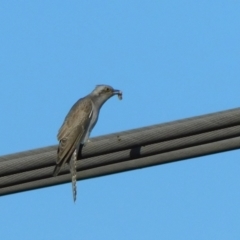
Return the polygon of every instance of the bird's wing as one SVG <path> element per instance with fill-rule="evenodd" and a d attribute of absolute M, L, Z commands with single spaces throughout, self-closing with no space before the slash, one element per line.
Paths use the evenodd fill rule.
<path fill-rule="evenodd" d="M 59 142 L 58 153 L 57 165 L 61 165 L 58 167 L 60 167 L 65 164 L 66 161 L 70 158 L 76 147 L 78 143 L 82 141 L 85 135 L 90 123 L 92 116 L 92 111 L 93 111 L 91 99 L 85 98 L 81 99 L 75 103 L 71 109 L 66 117 L 64 122 L 58 133 L 58 138 Z"/>
<path fill-rule="evenodd" d="M 90 123 L 89 116 L 91 117 L 92 115 L 92 103 L 91 99 L 87 98 L 83 98 L 81 99 L 80 99 L 74 104 L 65 118 L 65 119 L 60 129 L 59 129 L 57 137 L 59 141 L 65 137 L 68 133 L 71 128 L 72 127 L 76 127 L 80 125 L 85 125 L 83 123 L 87 124 L 86 123 L 88 119 L 89 121 L 88 125 Z"/>

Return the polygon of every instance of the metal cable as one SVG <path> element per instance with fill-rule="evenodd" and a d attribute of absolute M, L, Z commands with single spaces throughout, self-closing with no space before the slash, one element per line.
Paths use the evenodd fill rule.
<path fill-rule="evenodd" d="M 108 135 L 91 139 L 92 142 L 82 149 L 82 155 L 77 164 L 78 170 L 78 179 L 84 179 L 94 177 L 151 166 L 168 162 L 172 162 L 194 157 L 240 148 L 240 108 L 231 110 L 172 122 Z M 67 166 L 62 170 L 60 176 L 56 177 L 52 177 L 52 172 L 56 157 L 56 146 L 49 147 L 0 157 L 0 195 L 12 193 L 69 182 L 71 178 Z"/>

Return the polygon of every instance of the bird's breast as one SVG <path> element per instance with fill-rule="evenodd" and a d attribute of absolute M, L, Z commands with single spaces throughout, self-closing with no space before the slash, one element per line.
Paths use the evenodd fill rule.
<path fill-rule="evenodd" d="M 94 105 L 93 108 L 91 120 L 89 126 L 89 131 L 90 133 L 96 124 L 98 119 L 99 111 Z"/>
<path fill-rule="evenodd" d="M 91 104 L 93 105 L 92 109 L 92 113 L 90 115 L 90 119 L 91 117 L 90 122 L 88 128 L 86 131 L 86 133 L 82 142 L 82 144 L 86 143 L 88 141 L 90 134 L 92 130 L 96 124 L 98 119 L 99 112 L 99 108 L 98 110 L 94 105 L 95 104 Z"/>

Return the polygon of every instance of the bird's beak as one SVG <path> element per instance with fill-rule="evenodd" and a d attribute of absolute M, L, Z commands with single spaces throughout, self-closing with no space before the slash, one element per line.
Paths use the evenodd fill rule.
<path fill-rule="evenodd" d="M 118 97 L 121 101 L 122 97 L 122 91 L 118 90 L 114 90 L 113 93 L 114 95 L 118 95 Z"/>

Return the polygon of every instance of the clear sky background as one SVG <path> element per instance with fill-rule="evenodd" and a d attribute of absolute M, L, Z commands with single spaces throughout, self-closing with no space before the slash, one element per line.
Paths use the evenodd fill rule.
<path fill-rule="evenodd" d="M 92 136 L 96 136 L 180 119 L 240 107 L 240 2 L 235 0 L 223 1 L 162 1 L 158 0 L 146 1 L 129 0 L 101 1 L 84 0 L 80 1 L 13 1 L 9 0 L 0 2 L 0 95 L 1 117 L 0 128 L 1 140 L 0 155 L 12 153 L 57 144 L 56 134 L 65 116 L 72 105 L 81 97 L 86 95 L 98 84 L 109 84 L 123 91 L 123 102 L 115 97 L 109 100 L 102 109 L 98 123 L 92 132 Z M 78 182 L 78 194 L 77 203 L 73 204 L 71 183 L 0 197 L 0 225 L 1 239 L 33 239 L 37 240 L 54 239 L 64 240 L 69 239 L 105 240 L 134 239 L 138 240 L 155 239 L 201 240 L 206 239 L 240 239 L 240 233 L 240 150 L 234 151 L 113 175 Z"/>

